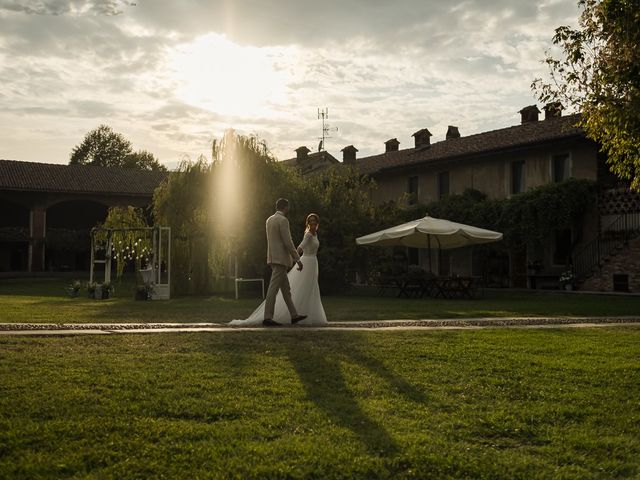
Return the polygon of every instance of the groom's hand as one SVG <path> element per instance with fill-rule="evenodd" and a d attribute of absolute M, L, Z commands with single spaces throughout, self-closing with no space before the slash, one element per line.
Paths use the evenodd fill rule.
<path fill-rule="evenodd" d="M 301 261 L 299 260 L 295 263 L 297 263 L 297 269 L 300 271 L 302 271 L 303 267 L 303 265 Z"/>

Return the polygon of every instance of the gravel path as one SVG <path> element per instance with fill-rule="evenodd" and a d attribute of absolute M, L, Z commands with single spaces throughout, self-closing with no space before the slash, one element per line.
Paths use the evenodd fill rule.
<path fill-rule="evenodd" d="M 521 327 L 535 328 L 604 326 L 640 324 L 640 316 L 623 317 L 553 317 L 442 319 L 365 321 L 341 322 L 331 322 L 327 327 L 285 326 L 281 329 L 310 330 L 413 330 L 429 328 L 436 329 L 467 329 L 506 327 L 514 328 Z M 279 330 L 279 328 L 249 327 L 232 327 L 222 323 L 93 323 L 74 324 L 66 323 L 61 324 L 47 323 L 0 323 L 0 335 L 67 335 L 90 334 L 180 332 L 209 331 L 256 331 Z"/>

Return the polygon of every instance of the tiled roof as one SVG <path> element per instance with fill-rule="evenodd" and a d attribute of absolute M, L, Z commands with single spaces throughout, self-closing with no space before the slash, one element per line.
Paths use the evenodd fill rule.
<path fill-rule="evenodd" d="M 317 172 L 325 169 L 333 165 L 339 165 L 340 163 L 336 158 L 326 151 L 322 151 L 320 152 L 310 153 L 300 163 L 297 158 L 293 158 L 281 161 L 282 163 L 290 167 L 296 168 L 301 172 L 303 176 L 315 174 Z"/>
<path fill-rule="evenodd" d="M 50 164 L 10 160 L 0 160 L 0 190 L 11 190 L 51 192 L 116 194 L 138 196 L 151 196 L 156 188 L 166 176 L 166 173 L 94 166 Z"/>
<path fill-rule="evenodd" d="M 332 163 L 341 163 L 332 155 L 326 151 L 320 151 L 322 152 L 309 153 L 305 160 L 308 161 L 315 161 L 323 159 L 328 161 Z M 297 157 L 288 159 L 281 161 L 290 166 L 296 166 L 297 162 Z"/>
<path fill-rule="evenodd" d="M 580 116 L 576 114 L 563 117 L 548 119 L 481 133 L 464 137 L 445 140 L 420 149 L 411 148 L 357 159 L 356 164 L 359 171 L 364 174 L 373 174 L 382 170 L 404 167 L 421 164 L 435 163 L 441 160 L 469 157 L 495 152 L 576 137 L 584 136 L 583 130 L 575 126 Z"/>

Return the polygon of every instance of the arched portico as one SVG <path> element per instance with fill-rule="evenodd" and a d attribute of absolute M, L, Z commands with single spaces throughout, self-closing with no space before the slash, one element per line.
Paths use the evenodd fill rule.
<path fill-rule="evenodd" d="M 35 272 L 60 268 L 68 269 L 88 269 L 88 259 L 83 259 L 83 255 L 88 255 L 89 245 L 89 230 L 97 223 L 105 219 L 109 207 L 116 206 L 148 207 L 152 201 L 154 189 L 165 179 L 166 173 L 90 166 L 49 164 L 8 160 L 0 160 L 0 258 L 0 271 L 26 271 Z M 86 242 L 81 238 L 86 234 Z"/>
<path fill-rule="evenodd" d="M 90 245 L 90 231 L 96 224 L 105 220 L 108 212 L 108 206 L 95 201 L 82 199 L 84 200 L 67 200 L 55 204 L 46 209 L 45 252 L 46 270 L 54 271 L 85 270 L 89 267 Z"/>
<path fill-rule="evenodd" d="M 25 206 L 7 199 L 0 197 L 0 235 L 0 272 L 7 271 L 27 271 L 29 267 L 29 261 L 30 239 L 29 231 L 30 225 L 30 210 Z"/>

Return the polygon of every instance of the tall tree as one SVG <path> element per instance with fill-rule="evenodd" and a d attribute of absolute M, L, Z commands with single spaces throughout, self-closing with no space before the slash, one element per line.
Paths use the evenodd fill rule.
<path fill-rule="evenodd" d="M 315 212 L 320 216 L 322 245 L 320 253 L 322 265 L 320 276 L 321 290 L 326 293 L 343 289 L 353 279 L 353 271 L 363 269 L 369 258 L 367 250 L 356 249 L 355 238 L 392 223 L 391 216 L 400 210 L 388 207 L 386 215 L 374 208 L 369 193 L 374 186 L 372 181 L 345 167 L 311 179 L 303 179 L 296 170 L 276 161 L 264 143 L 254 136 L 243 136 L 228 130 L 212 147 L 212 163 L 201 157 L 197 162 L 184 162 L 176 171 L 171 173 L 155 191 L 153 208 L 155 223 L 172 227 L 172 289 L 182 292 L 207 293 L 215 273 L 219 278 L 234 271 L 228 262 L 237 256 L 240 275 L 260 277 L 264 274 L 266 253 L 265 219 L 274 212 L 276 200 L 280 197 L 288 198 L 292 207 L 289 218 L 293 240 L 298 243 L 304 235 L 305 219 L 308 213 Z"/>
<path fill-rule="evenodd" d="M 138 152 L 134 152 L 128 155 L 125 158 L 121 167 L 128 168 L 133 168 L 141 170 L 156 171 L 162 171 L 166 172 L 167 168 L 159 162 L 157 158 L 150 152 L 145 150 L 139 150 Z"/>
<path fill-rule="evenodd" d="M 81 144 L 76 146 L 72 151 L 69 164 L 92 165 L 109 167 L 132 168 L 142 170 L 166 171 L 166 167 L 160 164 L 153 154 L 143 150 L 134 152 L 130 141 L 121 134 L 113 131 L 112 127 L 105 125 L 100 125 L 99 127 L 87 133 Z"/>
<path fill-rule="evenodd" d="M 539 78 L 532 83 L 532 87 L 542 102 L 559 101 L 565 105 L 579 110 L 582 114 L 580 122 L 588 137 L 599 143 L 606 154 L 612 172 L 622 179 L 630 181 L 632 189 L 640 189 L 640 0 L 579 0 L 578 5 L 582 9 L 578 28 L 563 26 L 556 28 L 552 43 L 561 46 L 564 58 L 557 59 L 548 53 L 545 62 L 549 66 L 551 79 L 547 82 Z"/>
<path fill-rule="evenodd" d="M 132 146 L 130 142 L 121 134 L 113 131 L 111 127 L 106 125 L 100 125 L 99 127 L 87 133 L 82 143 L 73 149 L 70 158 L 70 164 L 92 165 L 110 167 L 121 167 L 127 157 L 133 153 Z"/>

